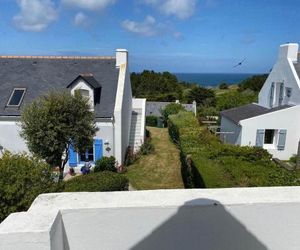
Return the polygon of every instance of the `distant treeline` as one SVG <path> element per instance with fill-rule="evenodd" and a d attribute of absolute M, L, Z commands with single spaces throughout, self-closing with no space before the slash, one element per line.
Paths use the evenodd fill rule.
<path fill-rule="evenodd" d="M 224 93 L 217 94 L 217 89 L 206 88 L 194 83 L 190 83 L 179 81 L 176 76 L 168 72 L 157 72 L 145 70 L 141 73 L 131 73 L 131 79 L 133 96 L 141 98 L 147 98 L 148 101 L 159 101 L 172 102 L 179 99 L 183 103 L 190 103 L 194 100 L 197 102 L 198 106 L 213 108 L 217 111 L 246 104 L 257 100 L 258 93 L 267 78 L 267 75 L 261 75 L 253 76 L 241 82 L 238 86 L 238 88 L 232 89 L 229 88 L 228 84 L 224 83 L 220 84 L 219 89 L 226 90 Z"/>

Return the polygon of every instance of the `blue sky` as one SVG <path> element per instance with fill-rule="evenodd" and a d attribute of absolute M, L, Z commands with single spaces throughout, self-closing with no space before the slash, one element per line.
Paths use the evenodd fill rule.
<path fill-rule="evenodd" d="M 275 62 L 279 45 L 286 42 L 300 42 L 300 36 L 299 26 L 300 20 L 300 1 L 294 0 L 253 0 L 249 1 L 227 0 L 0 0 L 0 54 L 19 55 L 114 55 L 116 48 L 126 48 L 130 52 L 130 71 L 140 71 L 144 69 L 152 69 L 158 71 L 183 72 L 210 72 L 259 73 L 268 72 Z M 244 64 L 240 67 L 233 68 L 233 65 L 246 58 Z"/>

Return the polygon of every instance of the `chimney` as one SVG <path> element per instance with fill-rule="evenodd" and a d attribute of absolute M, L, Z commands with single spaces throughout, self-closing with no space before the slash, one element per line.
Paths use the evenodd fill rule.
<path fill-rule="evenodd" d="M 125 64 L 129 63 L 128 62 L 128 51 L 125 49 L 117 49 L 116 52 L 116 67 L 120 67 L 120 65 Z"/>
<path fill-rule="evenodd" d="M 280 45 L 279 54 L 279 59 L 291 59 L 292 62 L 297 62 L 298 51 L 298 47 L 299 47 L 297 43 L 288 43 L 286 44 Z"/>

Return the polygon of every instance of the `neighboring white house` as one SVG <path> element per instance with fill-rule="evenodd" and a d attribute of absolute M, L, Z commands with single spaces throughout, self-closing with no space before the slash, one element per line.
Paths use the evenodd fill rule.
<path fill-rule="evenodd" d="M 86 157 L 92 162 L 104 156 L 115 156 L 119 164 L 123 163 L 128 145 L 137 150 L 144 141 L 145 131 L 145 122 L 146 100 L 132 98 L 130 75 L 128 68 L 128 51 L 123 49 L 118 49 L 115 57 L 85 57 L 43 56 L 36 57 L 30 56 L 0 56 L 0 144 L 4 149 L 15 153 L 28 151 L 25 141 L 19 136 L 20 128 L 18 122 L 20 118 L 20 111 L 24 105 L 30 103 L 36 98 L 47 93 L 52 90 L 66 90 L 72 93 L 79 91 L 90 99 L 91 110 L 95 112 L 95 122 L 99 129 L 94 138 L 94 143 L 92 148 L 80 154 L 71 149 L 68 166 L 75 167 L 83 163 Z"/>
<path fill-rule="evenodd" d="M 292 43 L 280 45 L 278 59 L 263 86 L 259 94 L 259 100 L 258 104 L 254 103 L 239 107 L 227 110 L 221 112 L 221 137 L 224 142 L 244 146 L 253 146 L 262 147 L 270 152 L 274 158 L 285 160 L 289 159 L 292 155 L 297 153 L 300 136 L 300 62 L 298 58 L 298 44 Z"/>

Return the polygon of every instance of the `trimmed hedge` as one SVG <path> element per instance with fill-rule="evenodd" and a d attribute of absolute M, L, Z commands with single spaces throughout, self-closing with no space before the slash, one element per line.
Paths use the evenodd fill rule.
<path fill-rule="evenodd" d="M 102 172 L 92 173 L 91 174 L 78 176 L 66 182 L 65 181 L 65 185 L 64 192 L 92 192 L 113 191 L 121 191 L 128 190 L 128 184 L 129 184 L 128 180 L 124 175 L 107 171 Z"/>
<path fill-rule="evenodd" d="M 95 165 L 94 172 L 109 171 L 113 172 L 117 172 L 116 164 L 116 160 L 114 156 L 109 156 L 111 157 L 103 157 L 95 162 Z"/>
<path fill-rule="evenodd" d="M 169 129 L 169 133 L 173 141 L 178 144 L 182 155 L 183 176 L 185 179 L 187 187 L 202 187 L 217 188 L 215 187 L 268 186 L 300 185 L 295 172 L 288 171 L 277 166 L 271 159 L 271 155 L 264 149 L 255 147 L 244 147 L 225 144 L 221 143 L 217 137 L 209 132 L 206 128 L 199 125 L 196 119 L 191 113 L 185 112 L 180 112 L 179 114 L 170 116 L 168 125 Z M 187 157 L 191 157 L 192 163 L 188 164 Z"/>

